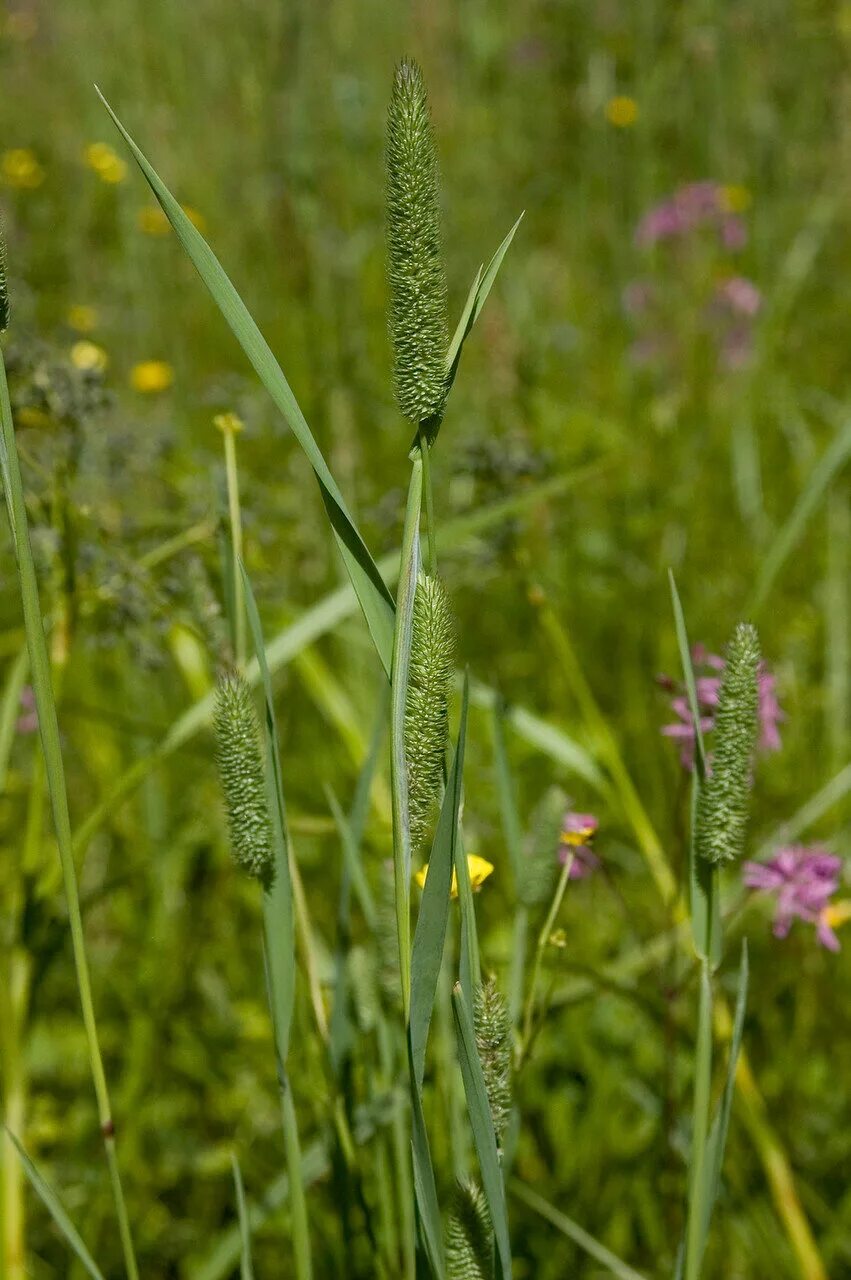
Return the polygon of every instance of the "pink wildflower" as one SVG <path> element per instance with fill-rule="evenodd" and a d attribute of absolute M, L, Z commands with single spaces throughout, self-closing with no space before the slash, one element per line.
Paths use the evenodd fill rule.
<path fill-rule="evenodd" d="M 568 811 L 564 816 L 559 843 L 559 862 L 564 865 L 572 853 L 573 858 L 568 879 L 582 879 L 590 875 L 600 864 L 599 858 L 593 853 L 591 846 L 599 825 L 597 818 L 592 815 Z"/>
<path fill-rule="evenodd" d="M 829 950 L 838 952 L 840 945 L 833 927 L 834 922 L 830 910 L 830 900 L 838 889 L 842 864 L 840 858 L 819 846 L 792 845 L 781 849 L 767 862 L 748 861 L 743 866 L 743 881 L 748 888 L 776 895 L 776 909 L 773 930 L 775 937 L 786 937 L 795 918 L 815 925 L 818 941 Z"/>
<path fill-rule="evenodd" d="M 22 713 L 17 720 L 16 725 L 17 732 L 23 734 L 32 734 L 38 729 L 38 717 L 35 708 L 35 696 L 31 685 L 25 685 L 20 694 L 20 704 Z"/>
<path fill-rule="evenodd" d="M 695 682 L 701 732 L 707 735 L 714 727 L 714 714 L 717 707 L 724 659 L 707 651 L 703 645 L 696 645 L 692 650 L 692 658 L 695 669 Z M 677 718 L 673 723 L 663 726 L 660 732 L 679 743 L 681 764 L 690 772 L 694 767 L 696 745 L 694 723 L 686 694 L 668 676 L 657 677 L 659 685 L 675 695 L 671 700 L 671 709 Z M 779 726 L 784 717 L 777 698 L 775 678 L 762 662 L 758 678 L 759 700 L 760 749 L 766 752 L 778 751 L 781 746 Z"/>

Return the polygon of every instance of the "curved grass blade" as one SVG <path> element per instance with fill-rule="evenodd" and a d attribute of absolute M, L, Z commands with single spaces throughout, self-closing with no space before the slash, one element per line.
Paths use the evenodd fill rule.
<path fill-rule="evenodd" d="M 240 1167 L 236 1155 L 232 1153 L 232 1166 L 237 1206 L 241 1248 L 240 1269 L 241 1280 L 254 1280 L 254 1275 L 251 1248 L 251 1229 L 246 1206 L 243 1182 Z"/>
<path fill-rule="evenodd" d="M 552 1225 L 619 1280 L 646 1280 L 643 1276 L 625 1263 L 569 1217 L 563 1213 L 533 1190 L 517 1179 L 513 1179 L 509 1186 L 510 1192 Z"/>
<path fill-rule="evenodd" d="M 412 953 L 410 1040 L 414 1075 L 418 1088 L 422 1086 L 427 1038 L 442 960 L 449 910 L 452 871 L 456 856 L 466 736 L 468 700 L 465 686 L 457 743 L 444 794 L 432 848 L 415 931 Z"/>
<path fill-rule="evenodd" d="M 97 93 L 123 137 L 181 243 L 266 389 L 287 422 L 313 467 L 333 532 L 385 671 L 390 674 L 393 627 L 393 602 L 376 565 L 350 514 L 340 491 L 279 364 L 213 251 L 164 184 L 98 89 Z"/>
<path fill-rule="evenodd" d="M 16 1149 L 27 1177 L 34 1190 L 45 1206 L 58 1229 L 68 1245 L 93 1280 L 104 1280 L 103 1274 L 95 1263 L 82 1239 L 71 1221 L 58 1196 L 41 1174 L 16 1136 L 4 1125 L 6 1133 Z"/>
<path fill-rule="evenodd" d="M 460 984 L 456 983 L 453 992 L 453 1008 L 460 1066 L 472 1131 L 480 1168 L 483 1189 L 487 1200 L 496 1244 L 497 1280 L 510 1280 L 512 1272 L 511 1254 L 505 1193 L 490 1108 L 484 1078 L 476 1044 L 471 1010 Z"/>

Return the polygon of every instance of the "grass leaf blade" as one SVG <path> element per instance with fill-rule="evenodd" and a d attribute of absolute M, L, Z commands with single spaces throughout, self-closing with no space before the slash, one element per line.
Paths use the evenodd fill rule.
<path fill-rule="evenodd" d="M 5 1130 L 17 1152 L 29 1182 L 45 1206 L 58 1229 L 73 1252 L 93 1280 L 105 1280 L 102 1273 L 92 1258 L 85 1244 L 71 1221 L 58 1196 L 39 1171 L 16 1136 L 6 1127 Z"/>

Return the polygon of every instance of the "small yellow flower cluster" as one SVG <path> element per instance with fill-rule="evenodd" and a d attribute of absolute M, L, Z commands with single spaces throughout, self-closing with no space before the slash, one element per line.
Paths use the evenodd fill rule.
<path fill-rule="evenodd" d="M 490 876 L 494 869 L 493 864 L 475 854 L 467 854 L 468 873 L 473 890 L 479 889 L 483 882 Z M 424 887 L 428 874 L 428 863 L 415 874 L 416 882 L 420 887 Z M 454 899 L 458 897 L 458 887 L 456 871 L 453 867 L 451 886 L 451 897 Z"/>
<path fill-rule="evenodd" d="M 148 205 L 139 210 L 137 218 L 139 229 L 145 234 L 156 237 L 169 235 L 171 229 L 171 225 L 166 215 L 159 205 Z M 190 206 L 182 205 L 183 211 L 192 223 L 200 232 L 204 232 L 206 224 L 202 214 Z"/>
<path fill-rule="evenodd" d="M 133 366 L 130 376 L 130 382 L 133 389 L 142 394 L 153 394 L 168 390 L 174 382 L 174 371 L 171 365 L 164 361 L 154 360 L 146 360 Z"/>
<path fill-rule="evenodd" d="M 95 142 L 87 145 L 84 150 L 83 155 L 84 163 L 96 173 L 101 180 L 110 185 L 115 185 L 121 183 L 127 175 L 127 166 L 125 161 L 121 159 L 109 144 L 102 142 Z"/>
<path fill-rule="evenodd" d="M 611 125 L 617 128 L 628 128 L 634 125 L 638 119 L 639 111 L 638 104 L 632 97 L 624 95 L 618 95 L 611 98 L 608 102 L 605 110 L 606 118 Z"/>
<path fill-rule="evenodd" d="M 71 346 L 70 355 L 72 364 L 80 371 L 102 374 L 108 366 L 108 355 L 102 347 L 88 340 L 80 340 Z"/>
<path fill-rule="evenodd" d="M 720 202 L 725 212 L 736 214 L 744 213 L 752 203 L 752 194 L 745 185 L 731 184 L 722 187 L 720 193 Z"/>
<path fill-rule="evenodd" d="M 35 189 L 45 181 L 45 172 L 34 152 L 28 148 L 14 148 L 3 152 L 0 158 L 0 175 L 6 185 L 20 189 Z"/>

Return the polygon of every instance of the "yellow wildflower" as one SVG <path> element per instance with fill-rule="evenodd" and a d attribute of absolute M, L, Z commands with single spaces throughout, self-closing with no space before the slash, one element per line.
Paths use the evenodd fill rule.
<path fill-rule="evenodd" d="M 821 918 L 829 928 L 834 929 L 851 920 L 851 898 L 845 898 L 829 904 L 822 909 Z"/>
<path fill-rule="evenodd" d="M 475 854 L 467 854 L 468 873 L 473 890 L 478 890 L 483 882 L 490 876 L 494 869 L 493 864 Z M 416 873 L 415 878 L 420 887 L 424 887 L 428 873 L 428 863 Z M 456 872 L 453 867 L 451 886 L 451 898 L 458 898 L 458 888 Z"/>
<path fill-rule="evenodd" d="M 34 189 L 41 185 L 45 178 L 45 172 L 34 152 L 28 148 L 15 148 L 3 152 L 0 162 L 0 172 L 4 181 L 7 185 L 21 189 Z"/>
<path fill-rule="evenodd" d="M 70 356 L 72 364 L 80 371 L 89 372 L 103 373 L 108 365 L 108 355 L 103 348 L 88 340 L 82 340 L 77 342 L 71 347 Z"/>
<path fill-rule="evenodd" d="M 236 434 L 244 430 L 244 423 L 234 412 L 226 412 L 214 416 L 213 423 L 222 433 L 231 433 Z"/>
<path fill-rule="evenodd" d="M 138 363 L 132 368 L 130 378 L 131 386 L 138 392 L 145 394 L 162 392 L 170 388 L 174 380 L 174 371 L 171 365 L 166 362 L 157 360 L 149 360 Z"/>
<path fill-rule="evenodd" d="M 638 105 L 632 97 L 624 95 L 618 95 L 610 99 L 606 106 L 606 117 L 609 123 L 617 128 L 629 128 L 636 123 L 639 113 Z"/>
<path fill-rule="evenodd" d="M 83 153 L 84 162 L 105 182 L 112 185 L 122 182 L 127 174 L 127 164 L 114 150 L 109 144 L 102 142 L 95 142 L 86 146 Z"/>
<path fill-rule="evenodd" d="M 746 211 L 752 203 L 752 195 L 746 186 L 735 184 L 730 184 L 722 187 L 720 193 L 720 201 L 724 211 L 731 213 L 741 213 Z"/>
<path fill-rule="evenodd" d="M 167 236 L 171 229 L 171 225 L 166 215 L 159 205 L 148 205 L 140 209 L 137 216 L 138 226 L 143 233 L 153 236 Z M 182 210 L 195 227 L 203 233 L 206 227 L 206 223 L 202 214 L 190 206 L 182 205 Z"/>
<path fill-rule="evenodd" d="M 98 320 L 97 312 L 94 307 L 83 304 L 76 304 L 69 307 L 67 314 L 67 322 L 69 327 L 82 334 L 88 334 L 96 328 Z"/>

